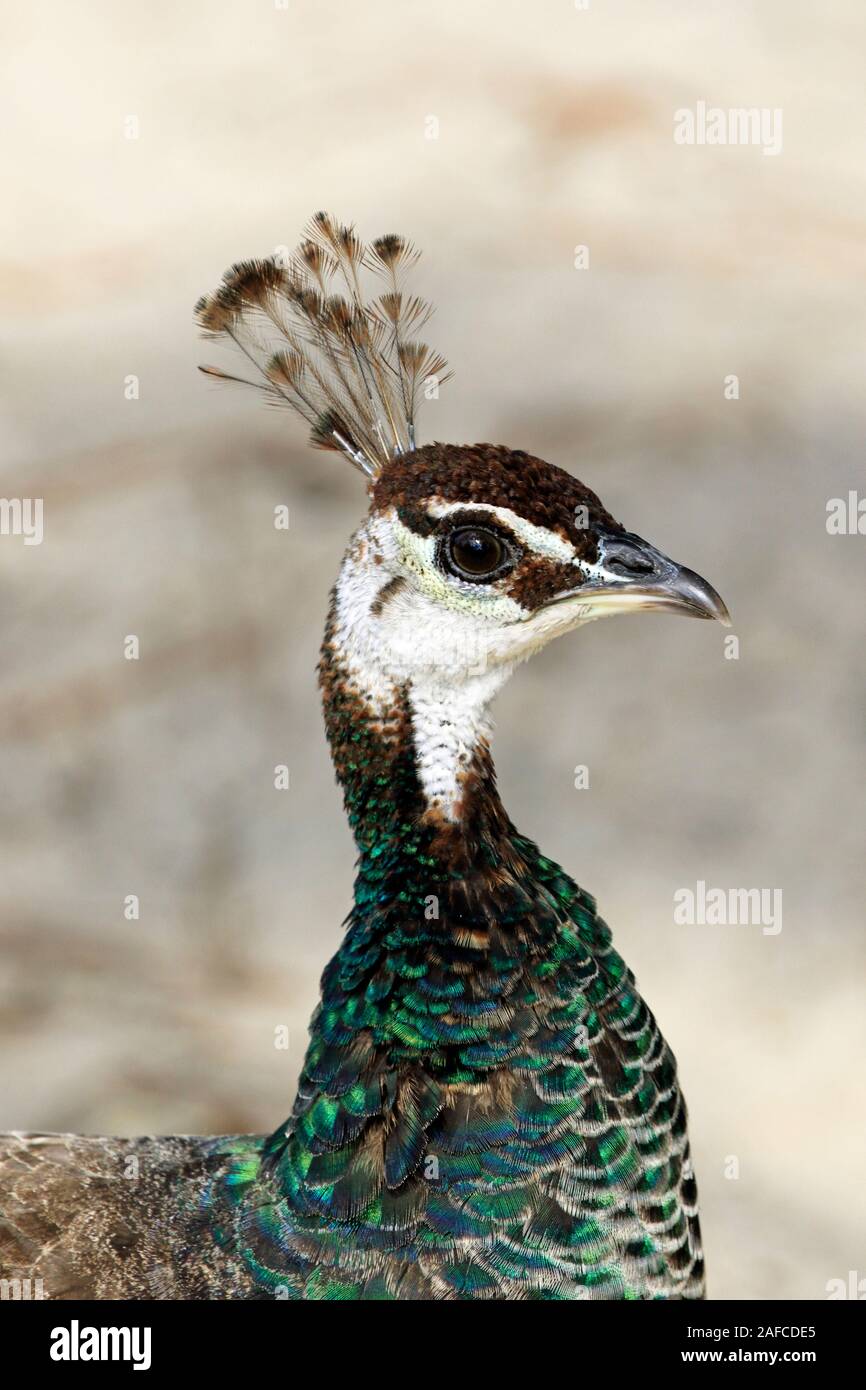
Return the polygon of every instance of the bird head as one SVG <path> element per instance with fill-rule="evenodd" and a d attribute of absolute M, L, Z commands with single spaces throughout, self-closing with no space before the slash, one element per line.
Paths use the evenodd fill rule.
<path fill-rule="evenodd" d="M 590 490 L 564 470 L 518 450 L 484 444 L 461 446 L 432 444 L 389 462 L 372 484 L 370 513 L 349 548 L 338 588 L 338 603 L 350 645 L 395 681 L 466 683 L 488 677 L 494 682 L 555 637 L 603 616 L 654 609 L 729 623 L 725 603 L 706 581 L 618 523 Z"/>
<path fill-rule="evenodd" d="M 334 702 L 342 708 L 350 696 L 382 730 L 407 727 L 428 804 L 456 816 L 466 772 L 487 742 L 486 705 L 512 669 L 553 638 L 602 616 L 656 609 L 728 623 L 726 606 L 710 584 L 616 522 L 594 493 L 568 473 L 521 451 L 486 444 L 417 446 L 415 418 L 419 397 L 447 380 L 446 362 L 416 336 L 433 311 L 423 300 L 404 291 L 403 278 L 419 253 L 400 236 L 386 235 L 365 246 L 353 230 L 319 213 L 292 258 L 242 262 L 230 268 L 217 290 L 196 305 L 197 320 L 208 338 L 229 338 L 248 363 L 243 377 L 209 365 L 201 369 L 213 377 L 259 387 L 273 404 L 290 407 L 309 424 L 313 446 L 340 453 L 367 478 L 371 509 L 348 547 L 334 593 L 322 668 L 327 697 L 333 667 L 341 672 Z M 373 294 L 363 284 L 372 275 Z"/>

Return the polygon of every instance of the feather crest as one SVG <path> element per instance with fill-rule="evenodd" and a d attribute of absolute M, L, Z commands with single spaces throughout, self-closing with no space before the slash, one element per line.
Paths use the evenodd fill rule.
<path fill-rule="evenodd" d="M 196 303 L 195 317 L 206 338 L 229 338 L 253 366 L 252 379 L 209 366 L 200 369 L 211 377 L 257 387 L 271 403 L 294 409 L 307 422 L 314 447 L 340 451 L 368 477 L 375 477 L 393 456 L 416 448 L 416 417 L 422 386 L 434 376 L 438 386 L 451 377 L 444 358 L 414 337 L 433 313 L 429 303 L 402 290 L 402 275 L 417 262 L 420 252 L 402 237 L 390 233 L 365 246 L 352 225 L 339 225 L 322 211 L 313 217 L 296 252 L 285 265 L 273 257 L 241 261 L 229 268 L 217 290 Z M 369 273 L 386 282 L 379 294 L 365 295 L 364 282 Z"/>

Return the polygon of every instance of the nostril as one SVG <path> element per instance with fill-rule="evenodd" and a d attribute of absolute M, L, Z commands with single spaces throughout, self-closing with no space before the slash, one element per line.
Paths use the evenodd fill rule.
<path fill-rule="evenodd" d="M 655 568 L 653 561 L 639 551 L 622 547 L 614 554 L 606 557 L 607 567 L 614 572 L 630 576 L 647 575 L 653 573 Z"/>

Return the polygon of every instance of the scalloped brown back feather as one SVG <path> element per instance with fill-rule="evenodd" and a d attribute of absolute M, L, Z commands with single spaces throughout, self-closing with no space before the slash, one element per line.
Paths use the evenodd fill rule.
<path fill-rule="evenodd" d="M 257 1298 L 248 1272 L 227 1253 L 218 1251 L 204 1228 L 200 1209 L 202 1193 L 227 1164 L 220 1141 L 185 1136 L 130 1138 L 85 1137 L 66 1134 L 0 1134 L 0 1298 L 19 1300 L 133 1299 L 137 1300 Z"/>

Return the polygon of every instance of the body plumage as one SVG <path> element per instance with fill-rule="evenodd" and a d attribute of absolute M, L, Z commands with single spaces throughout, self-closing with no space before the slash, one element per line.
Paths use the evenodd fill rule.
<path fill-rule="evenodd" d="M 320 665 L 326 729 L 360 858 L 344 944 L 325 970 L 293 1113 L 271 1136 L 202 1140 L 98 1141 L 103 1167 L 136 1143 L 153 1179 L 148 1200 L 126 1215 L 129 1278 L 120 1296 L 382 1299 L 663 1299 L 703 1297 L 703 1265 L 684 1105 L 671 1053 L 588 894 L 513 826 L 499 799 L 490 751 L 489 702 L 516 666 L 552 638 L 605 614 L 657 607 L 726 620 L 724 605 L 708 584 L 620 526 L 590 491 L 569 474 L 521 451 L 492 446 L 417 445 L 415 412 L 424 381 L 445 379 L 443 359 L 408 335 L 427 319 L 428 307 L 401 287 L 415 253 L 398 237 L 381 238 L 370 248 L 320 213 L 293 263 L 247 262 L 229 271 L 219 291 L 197 307 L 205 331 L 237 342 L 255 369 L 249 382 L 305 417 L 316 445 L 343 453 L 369 479 L 370 511 L 349 546 L 332 598 Z M 39 1253 L 27 1230 L 39 1139 L 9 1144 L 5 1162 L 26 1192 L 5 1228 L 17 1269 L 37 1268 Z M 68 1248 L 69 1288 L 105 1275 L 114 1187 L 105 1179 L 102 1236 L 51 1239 L 54 1266 Z M 371 270 L 386 281 L 377 299 L 362 297 L 361 276 Z M 173 1296 L 145 1281 L 161 1254 Z"/>

